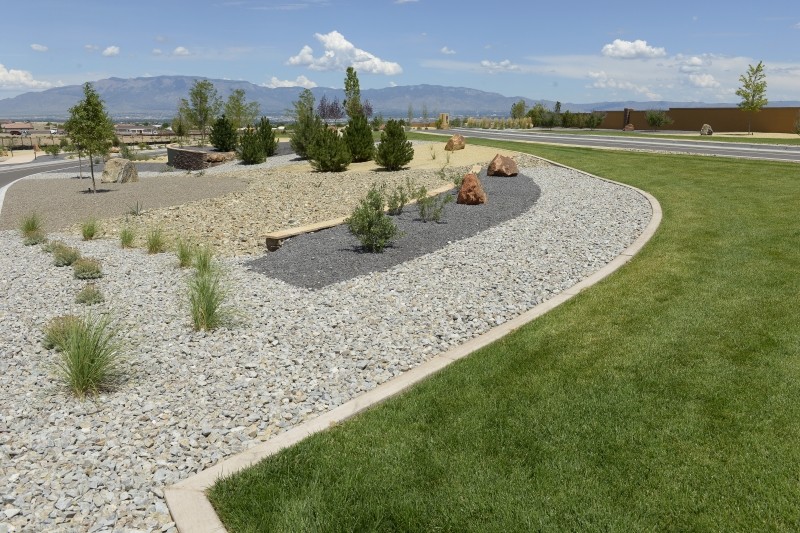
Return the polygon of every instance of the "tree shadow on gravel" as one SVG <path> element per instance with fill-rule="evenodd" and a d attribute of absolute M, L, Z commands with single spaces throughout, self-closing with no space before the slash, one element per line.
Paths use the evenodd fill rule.
<path fill-rule="evenodd" d="M 487 177 L 484 170 L 479 177 L 489 199 L 486 204 L 475 206 L 460 205 L 453 202 L 446 206 L 441 223 L 420 221 L 417 205 L 406 206 L 401 215 L 392 217 L 402 236 L 396 239 L 381 253 L 364 252 L 356 237 L 350 234 L 345 224 L 313 233 L 303 234 L 286 240 L 281 248 L 245 263 L 252 270 L 302 288 L 316 289 L 377 271 L 385 271 L 408 260 L 433 252 L 449 244 L 472 236 L 491 227 L 519 216 L 532 207 L 540 196 L 541 191 L 531 178 L 521 175 L 514 177 Z M 456 195 L 454 190 L 443 195 Z"/>

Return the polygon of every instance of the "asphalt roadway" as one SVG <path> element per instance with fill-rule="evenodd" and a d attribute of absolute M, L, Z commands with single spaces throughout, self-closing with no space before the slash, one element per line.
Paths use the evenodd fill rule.
<path fill-rule="evenodd" d="M 717 141 L 686 141 L 671 139 L 648 138 L 644 137 L 635 138 L 630 135 L 618 136 L 606 136 L 578 135 L 553 132 L 473 129 L 463 128 L 453 128 L 449 130 L 434 130 L 430 132 L 445 135 L 458 133 L 467 138 L 471 137 L 476 138 L 566 145 L 595 148 L 684 153 L 690 154 L 794 162 L 800 162 L 800 145 L 772 145 Z"/>

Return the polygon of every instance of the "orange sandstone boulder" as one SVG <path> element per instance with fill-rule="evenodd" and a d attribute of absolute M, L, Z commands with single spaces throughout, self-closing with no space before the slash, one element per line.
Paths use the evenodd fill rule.
<path fill-rule="evenodd" d="M 470 173 L 465 175 L 460 188 L 457 199 L 457 204 L 474 205 L 483 204 L 487 202 L 487 196 L 480 182 L 477 175 L 473 173 Z"/>
<path fill-rule="evenodd" d="M 492 176 L 503 176 L 508 177 L 517 175 L 519 171 L 516 163 L 512 158 L 498 154 L 497 154 L 490 163 L 487 169 L 487 175 Z"/>

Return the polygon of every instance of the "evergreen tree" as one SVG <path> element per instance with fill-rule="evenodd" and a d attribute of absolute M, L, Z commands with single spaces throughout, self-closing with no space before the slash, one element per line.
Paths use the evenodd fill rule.
<path fill-rule="evenodd" d="M 358 115 L 364 114 L 360 96 L 360 84 L 355 69 L 351 66 L 346 69 L 346 77 L 344 83 L 345 98 L 343 106 L 347 116 L 351 119 Z"/>
<path fill-rule="evenodd" d="M 225 152 L 233 151 L 236 147 L 238 139 L 237 131 L 232 122 L 228 120 L 224 114 L 216 120 L 212 127 L 210 135 L 210 142 L 218 151 Z"/>
<path fill-rule="evenodd" d="M 312 92 L 308 89 L 304 89 L 301 93 L 298 101 L 294 103 L 294 112 L 296 121 L 295 126 L 290 142 L 293 151 L 302 158 L 309 158 L 309 148 L 312 146 L 315 135 L 324 127 L 322 121 L 314 111 L 314 97 Z"/>
<path fill-rule="evenodd" d="M 105 110 L 102 100 L 91 84 L 87 82 L 83 85 L 84 93 L 84 99 L 69 109 L 70 117 L 64 124 L 64 130 L 78 150 L 87 154 L 89 158 L 92 181 L 92 190 L 96 193 L 96 185 L 94 171 L 94 156 L 107 154 L 111 146 L 114 135 L 113 123 Z"/>
<path fill-rule="evenodd" d="M 402 126 L 395 120 L 389 120 L 386 124 L 385 128 L 381 135 L 381 141 L 377 148 L 375 158 L 377 163 L 388 170 L 399 170 L 413 159 L 414 155 L 414 150 L 411 142 L 407 140 L 405 132 Z"/>
<path fill-rule="evenodd" d="M 278 142 L 271 124 L 268 118 L 262 117 L 260 120 L 257 131 L 259 137 L 259 141 L 263 149 L 265 157 L 273 156 L 276 152 Z"/>
<path fill-rule="evenodd" d="M 334 128 L 322 127 L 314 137 L 310 148 L 308 156 L 314 169 L 318 171 L 329 172 L 337 172 L 344 171 L 352 161 L 352 157 L 345 141 Z"/>
<path fill-rule="evenodd" d="M 361 114 L 350 119 L 344 133 L 344 140 L 348 147 L 354 162 L 362 162 L 371 160 L 374 157 L 375 145 L 370 127 L 365 116 Z"/>
<path fill-rule="evenodd" d="M 249 127 L 241 133 L 241 143 L 239 149 L 239 156 L 243 164 L 247 165 L 264 163 L 266 157 L 262 140 L 257 130 L 251 127 Z"/>

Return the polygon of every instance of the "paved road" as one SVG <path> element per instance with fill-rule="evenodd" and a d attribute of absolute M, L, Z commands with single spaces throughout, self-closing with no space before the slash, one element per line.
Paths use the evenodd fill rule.
<path fill-rule="evenodd" d="M 79 164 L 77 160 L 67 160 L 58 158 L 53 159 L 50 155 L 45 158 L 41 157 L 34 162 L 0 166 L 0 187 L 3 187 L 23 177 L 34 174 L 45 172 L 60 172 L 73 169 L 77 171 Z M 88 172 L 88 163 L 84 161 L 84 172 Z"/>
<path fill-rule="evenodd" d="M 482 130 L 463 128 L 454 128 L 446 131 L 440 129 L 434 132 L 446 135 L 459 133 L 465 137 L 533 142 L 603 148 L 677 152 L 693 154 L 796 162 L 800 162 L 800 146 L 701 141 L 690 141 L 624 136 L 601 136 L 579 135 L 564 133 Z"/>

